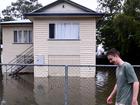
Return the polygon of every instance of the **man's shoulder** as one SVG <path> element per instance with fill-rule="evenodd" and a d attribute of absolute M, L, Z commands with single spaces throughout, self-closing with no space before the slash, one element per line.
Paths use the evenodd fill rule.
<path fill-rule="evenodd" d="M 124 67 L 128 68 L 133 66 L 128 62 L 124 62 Z"/>
<path fill-rule="evenodd" d="M 128 66 L 132 66 L 130 63 L 125 61 L 124 64 L 124 65 Z"/>

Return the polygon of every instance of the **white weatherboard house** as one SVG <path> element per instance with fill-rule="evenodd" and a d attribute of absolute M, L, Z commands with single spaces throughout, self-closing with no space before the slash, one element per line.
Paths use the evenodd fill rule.
<path fill-rule="evenodd" d="M 69 0 L 58 0 L 31 13 L 24 14 L 29 20 L 14 21 L 6 22 L 1 22 L 2 28 L 3 42 L 2 63 L 27 63 L 54 65 L 96 65 L 96 20 L 103 15 Z M 45 77 L 49 75 L 58 76 L 62 75 L 61 71 L 54 69 L 54 73 L 51 67 L 38 67 L 34 66 L 34 77 Z M 89 70 L 80 68 L 78 72 L 71 72 L 70 75 L 72 76 L 91 77 L 95 77 L 95 68 Z M 15 71 L 20 71 L 26 67 L 21 67 Z M 15 68 L 17 67 L 12 67 Z"/>

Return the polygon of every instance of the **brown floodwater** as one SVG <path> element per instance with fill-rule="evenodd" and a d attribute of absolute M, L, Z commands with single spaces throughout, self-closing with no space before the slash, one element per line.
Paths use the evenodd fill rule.
<path fill-rule="evenodd" d="M 106 103 L 106 99 L 112 90 L 113 87 L 115 83 L 115 74 L 114 70 L 97 70 L 95 78 L 89 78 L 71 77 L 67 78 L 61 77 L 38 78 L 33 78 L 33 74 L 20 75 L 19 77 L 13 78 L 4 76 L 3 80 L 0 80 L 0 100 L 1 104 L 0 105 L 107 105 Z M 140 97 L 139 99 L 139 104 L 140 102 Z M 140 74 L 138 70 L 138 74 Z"/>

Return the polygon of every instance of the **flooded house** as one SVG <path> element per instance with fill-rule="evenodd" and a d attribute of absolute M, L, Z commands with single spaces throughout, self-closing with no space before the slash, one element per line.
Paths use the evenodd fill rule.
<path fill-rule="evenodd" d="M 2 64 L 25 64 L 48 65 L 96 65 L 96 22 L 103 14 L 94 11 L 88 8 L 74 2 L 70 0 L 58 0 L 41 8 L 30 13 L 24 14 L 24 16 L 28 19 L 24 20 L 1 22 L 2 28 L 3 43 L 2 58 Z M 3 67 L 3 72 L 7 71 L 9 72 L 16 73 L 25 71 L 28 72 L 33 71 L 35 77 L 40 77 L 57 76 L 61 76 L 64 74 L 64 70 L 56 69 L 54 71 L 54 68 L 49 66 L 38 66 L 30 67 L 26 66 L 19 66 L 11 67 L 6 71 L 7 67 Z M 82 68 L 78 67 L 76 72 L 71 71 L 69 74 L 70 76 L 91 77 L 95 77 L 95 68 Z"/>

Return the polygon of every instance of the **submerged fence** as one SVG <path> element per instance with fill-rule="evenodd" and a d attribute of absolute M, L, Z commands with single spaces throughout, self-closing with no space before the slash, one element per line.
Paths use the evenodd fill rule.
<path fill-rule="evenodd" d="M 6 70 L 7 69 L 6 74 L 4 76 L 3 83 L 0 84 L 3 89 L 0 88 L 1 94 L 0 95 L 6 103 L 6 105 L 107 105 L 106 103 L 106 99 L 112 90 L 116 80 L 115 73 L 116 66 L 112 65 L 41 65 L 25 64 L 27 65 L 21 64 L 1 64 L 1 67 Z M 42 68 L 43 72 L 45 69 L 48 70 L 48 78 L 36 78 L 32 75 L 34 66 L 35 67 L 37 67 Z M 79 72 L 80 74 L 79 70 L 83 70 L 83 68 L 90 71 L 91 70 L 95 69 L 96 70 L 95 77 L 93 78 L 81 78 Z M 24 66 L 26 70 L 20 71 L 19 75 L 12 76 L 14 77 L 10 76 L 9 75 L 12 70 L 8 69 L 12 67 L 13 66 L 17 67 Z M 140 65 L 134 65 L 134 68 L 139 79 L 140 81 Z M 63 74 L 63 76 L 57 75 L 59 76 L 49 76 L 52 74 L 57 73 L 57 71 L 62 71 L 59 73 Z M 71 76 L 72 73 L 79 74 L 79 76 Z M 139 97 L 139 101 L 140 103 L 140 99 Z M 22 75 L 25 74 L 27 75 Z"/>
<path fill-rule="evenodd" d="M 42 71 L 41 70 L 43 71 L 45 69 L 49 71 L 47 72 L 51 74 L 49 75 L 57 74 L 56 72 L 59 72 L 63 74 L 64 77 L 68 71 L 69 73 L 68 72 L 69 76 L 71 73 L 76 74 L 72 76 L 78 76 L 78 73 L 79 75 L 81 70 L 82 72 L 82 68 L 84 72 L 93 71 L 97 69 L 95 68 L 104 68 L 109 67 L 113 68 L 111 67 L 117 67 L 113 65 L 46 65 L 30 64 L 0 64 L 3 71 L 3 72 L 10 73 L 15 72 L 16 70 L 17 74 L 23 72 L 34 72 L 31 70 L 33 70 L 38 67 L 42 68 L 38 70 Z"/>

